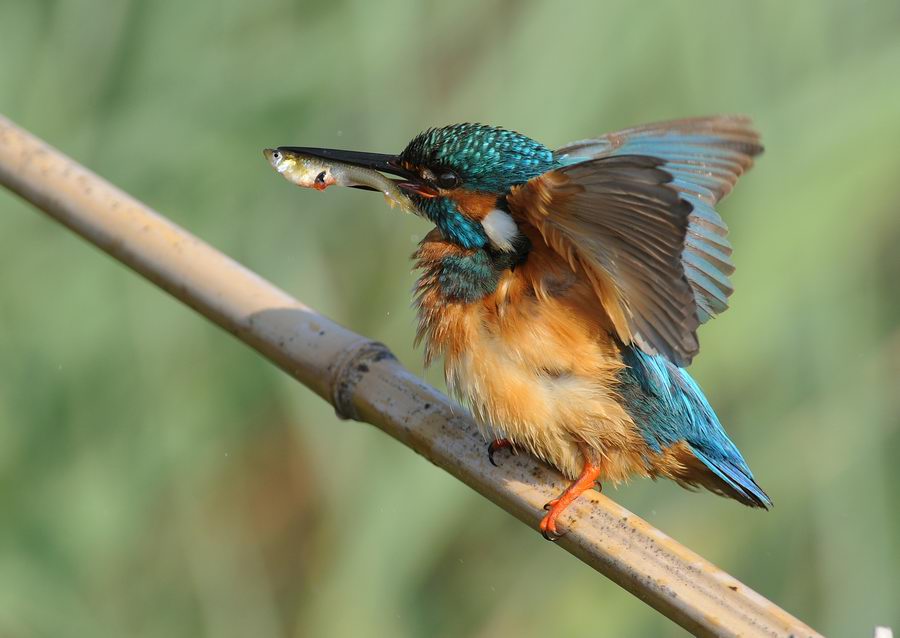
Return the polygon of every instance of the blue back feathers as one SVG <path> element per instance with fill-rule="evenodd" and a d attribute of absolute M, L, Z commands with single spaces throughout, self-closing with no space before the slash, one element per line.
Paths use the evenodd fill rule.
<path fill-rule="evenodd" d="M 626 409 L 637 425 L 650 448 L 655 452 L 684 441 L 706 468 L 721 481 L 720 492 L 751 506 L 767 508 L 773 503 L 754 480 L 752 473 L 738 450 L 728 437 L 700 388 L 685 370 L 674 365 L 662 356 L 646 354 L 634 346 L 622 346 L 622 358 L 627 367 L 620 374 L 620 391 Z"/>

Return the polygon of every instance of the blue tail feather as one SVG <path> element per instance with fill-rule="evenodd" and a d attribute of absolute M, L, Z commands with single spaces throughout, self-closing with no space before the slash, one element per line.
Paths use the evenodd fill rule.
<path fill-rule="evenodd" d="M 746 465 L 742 468 L 725 460 L 716 461 L 706 456 L 695 447 L 690 447 L 697 458 L 737 494 L 743 497 L 738 499 L 749 505 L 767 509 L 773 505 L 771 500 L 749 473 L 749 470 L 745 471 Z"/>
<path fill-rule="evenodd" d="M 662 356 L 647 354 L 635 347 L 622 345 L 623 361 L 627 366 L 620 375 L 620 390 L 626 409 L 640 429 L 642 435 L 652 451 L 657 453 L 675 444 L 686 443 L 700 463 L 711 473 L 699 481 L 689 476 L 684 477 L 684 482 L 701 484 L 716 492 L 733 498 L 749 506 L 768 508 L 773 502 L 754 480 L 752 473 L 737 448 L 728 437 L 700 388 L 685 370 L 677 367 Z"/>

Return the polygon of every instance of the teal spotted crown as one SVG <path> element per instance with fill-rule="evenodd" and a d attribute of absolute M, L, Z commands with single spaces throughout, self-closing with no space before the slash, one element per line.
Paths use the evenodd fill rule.
<path fill-rule="evenodd" d="M 480 124 L 468 123 L 430 129 L 416 136 L 401 154 L 401 160 L 420 166 L 426 166 L 437 172 L 441 170 L 451 170 L 459 176 L 464 189 L 502 193 L 507 191 L 514 185 L 523 183 L 557 166 L 551 151 L 537 141 L 516 132 Z"/>

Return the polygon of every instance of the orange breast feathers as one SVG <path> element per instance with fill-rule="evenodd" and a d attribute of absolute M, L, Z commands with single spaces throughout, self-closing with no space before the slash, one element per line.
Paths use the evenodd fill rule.
<path fill-rule="evenodd" d="M 582 458 L 577 445 L 584 441 L 603 461 L 605 479 L 619 481 L 634 473 L 647 475 L 646 460 L 649 450 L 633 422 L 620 404 L 615 389 L 622 364 L 609 334 L 610 324 L 598 304 L 590 283 L 577 277 L 568 264 L 552 250 L 531 229 L 523 228 L 534 244 L 524 264 L 501 275 L 495 291 L 479 301 L 467 304 L 447 300 L 440 291 L 440 261 L 448 255 L 470 253 L 443 240 L 434 232 L 423 241 L 414 258 L 424 271 L 418 285 L 419 339 L 425 341 L 427 360 L 443 354 L 445 375 L 449 390 L 472 408 L 475 417 L 486 436 L 507 439 L 551 463 L 572 478 L 581 471 Z"/>

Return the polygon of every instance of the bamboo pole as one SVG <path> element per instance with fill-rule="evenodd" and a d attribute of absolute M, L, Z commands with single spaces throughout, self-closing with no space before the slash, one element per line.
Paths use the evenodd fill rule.
<path fill-rule="evenodd" d="M 534 529 L 543 514 L 542 506 L 565 487 L 560 474 L 524 454 L 505 459 L 498 469 L 488 463 L 485 444 L 465 411 L 401 366 L 386 347 L 356 334 L 323 317 L 0 115 L 0 183 L 237 337 L 332 404 L 339 416 L 369 422 L 419 453 Z M 571 506 L 561 522 L 568 531 L 557 544 L 679 624 L 699 636 L 790 636 L 801 638 L 820 636 L 813 629 L 605 496 L 591 490 Z"/>

